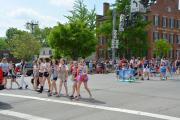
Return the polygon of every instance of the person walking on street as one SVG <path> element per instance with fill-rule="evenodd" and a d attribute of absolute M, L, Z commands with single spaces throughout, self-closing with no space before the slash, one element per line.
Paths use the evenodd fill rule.
<path fill-rule="evenodd" d="M 43 87 L 47 79 L 48 83 L 48 92 L 50 92 L 51 84 L 50 77 L 50 73 L 51 65 L 50 60 L 51 59 L 47 58 L 43 60 L 44 62 L 43 61 L 44 65 L 44 72 L 43 83 Z"/>
<path fill-rule="evenodd" d="M 57 97 L 61 95 L 62 86 L 64 85 L 65 90 L 66 94 L 67 97 L 68 95 L 68 89 L 67 84 L 68 72 L 68 68 L 66 64 L 65 65 L 65 60 L 64 59 L 60 59 L 59 70 L 59 76 L 60 82 L 59 86 L 58 95 Z"/>
<path fill-rule="evenodd" d="M 72 93 L 70 97 L 70 99 L 74 99 L 75 92 L 77 92 L 77 84 L 78 80 L 77 82 L 78 78 L 78 65 L 77 61 L 75 61 L 73 62 L 72 73 L 72 78 L 73 84 L 72 89 Z"/>
<path fill-rule="evenodd" d="M 2 67 L 3 75 L 3 82 L 4 88 L 6 88 L 7 80 L 9 70 L 9 66 L 8 62 L 6 58 L 3 58 L 0 64 L 1 69 Z"/>
<path fill-rule="evenodd" d="M 26 75 L 27 70 L 26 69 L 26 62 L 23 60 L 21 60 L 21 75 L 22 73 L 21 78 L 21 84 L 19 89 L 23 89 L 23 84 L 27 90 L 28 86 L 24 79 Z"/>
<path fill-rule="evenodd" d="M 50 77 L 51 81 L 51 85 L 50 92 L 48 92 L 48 96 L 52 96 L 53 90 L 54 88 L 55 92 L 54 95 L 58 96 L 56 95 L 58 95 L 56 82 L 58 78 L 58 61 L 56 60 L 52 60 L 51 63 L 51 79 Z"/>
<path fill-rule="evenodd" d="M 37 62 L 37 61 L 36 59 L 33 63 L 33 80 L 34 78 L 33 87 L 36 92 L 38 86 L 37 85 L 39 77 L 39 66 Z"/>
<path fill-rule="evenodd" d="M 16 68 L 15 64 L 10 63 L 12 64 L 10 66 L 12 65 L 12 67 L 10 67 L 10 69 L 9 73 L 10 72 L 11 81 L 11 85 L 10 89 L 12 89 L 12 84 L 14 81 L 17 85 L 19 89 L 20 87 L 20 86 L 16 79 L 17 77 L 17 75 L 15 69 Z"/>
<path fill-rule="evenodd" d="M 84 84 L 84 86 L 89 95 L 90 98 L 92 98 L 92 95 L 90 90 L 88 86 L 88 77 L 87 73 L 88 75 L 87 70 L 88 72 L 87 67 L 85 63 L 83 58 L 80 62 L 78 69 L 78 79 L 77 92 L 77 96 L 76 100 L 79 100 L 80 98 L 80 89 L 83 82 Z"/>
<path fill-rule="evenodd" d="M 40 89 L 36 92 L 42 93 L 43 91 L 44 85 L 43 76 L 45 67 L 43 61 L 43 60 L 41 57 L 38 61 L 39 69 L 39 75 Z"/>

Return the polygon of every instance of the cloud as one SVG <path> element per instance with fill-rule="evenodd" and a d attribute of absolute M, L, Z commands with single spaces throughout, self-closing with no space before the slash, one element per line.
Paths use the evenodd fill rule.
<path fill-rule="evenodd" d="M 38 21 L 39 21 L 40 25 L 45 26 L 50 26 L 54 25 L 59 21 L 56 17 L 45 15 L 43 15 L 30 8 L 19 8 L 17 9 L 7 13 L 8 16 L 15 19 L 16 20 L 22 20 L 26 22 L 29 21 L 33 20 Z"/>
<path fill-rule="evenodd" d="M 30 8 L 19 8 L 15 10 L 10 10 L 9 12 L 5 11 L 0 11 L 0 21 L 1 19 L 0 26 L 0 36 L 5 36 L 5 31 L 10 27 L 15 27 L 19 29 L 25 30 L 25 23 L 28 22 L 32 21 L 33 20 L 38 21 L 41 28 L 44 27 L 51 27 L 56 25 L 56 23 L 60 20 L 57 18 L 52 16 L 44 15 L 41 14 Z"/>
<path fill-rule="evenodd" d="M 66 8 L 72 8 L 75 1 L 76 0 L 49 0 L 50 4 L 61 7 Z"/>

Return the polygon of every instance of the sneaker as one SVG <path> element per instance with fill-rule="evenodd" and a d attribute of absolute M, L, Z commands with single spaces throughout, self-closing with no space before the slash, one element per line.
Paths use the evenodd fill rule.
<path fill-rule="evenodd" d="M 42 90 L 37 90 L 37 92 L 42 93 Z"/>
<path fill-rule="evenodd" d="M 25 87 L 27 90 L 28 86 L 28 85 L 26 85 Z"/>
<path fill-rule="evenodd" d="M 71 99 L 74 99 L 74 96 L 72 95 L 68 97 Z"/>
<path fill-rule="evenodd" d="M 48 97 L 52 96 L 52 93 L 48 92 L 47 95 Z"/>
<path fill-rule="evenodd" d="M 57 95 L 59 93 L 55 92 L 54 91 L 53 95 Z"/>
<path fill-rule="evenodd" d="M 22 87 L 17 88 L 21 90 L 22 90 Z"/>

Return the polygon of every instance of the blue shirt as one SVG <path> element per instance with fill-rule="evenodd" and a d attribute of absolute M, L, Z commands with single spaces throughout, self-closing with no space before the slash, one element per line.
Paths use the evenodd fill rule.
<path fill-rule="evenodd" d="M 9 64 L 7 63 L 0 63 L 0 67 L 2 68 L 3 72 L 6 72 L 7 73 L 9 69 Z"/>

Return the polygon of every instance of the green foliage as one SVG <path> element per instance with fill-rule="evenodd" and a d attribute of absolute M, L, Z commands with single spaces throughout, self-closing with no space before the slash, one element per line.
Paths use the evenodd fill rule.
<path fill-rule="evenodd" d="M 117 14 L 116 19 L 116 30 L 120 29 L 119 28 L 119 15 L 123 13 L 124 14 L 126 14 L 126 16 L 131 16 L 132 19 L 129 18 L 131 17 L 127 17 L 127 21 L 125 21 L 124 31 L 122 32 L 118 32 L 119 47 L 118 52 L 122 55 L 127 56 L 125 57 L 132 56 L 144 56 L 148 47 L 147 38 L 146 26 L 150 23 L 146 21 L 144 21 L 143 16 L 141 13 L 133 14 L 130 15 L 130 1 L 128 0 L 116 0 L 115 4 L 113 5 L 116 10 Z M 97 33 L 102 35 L 106 36 L 108 40 L 112 39 L 112 9 L 110 9 L 107 16 L 106 15 L 106 20 L 102 22 L 97 27 Z"/>
<path fill-rule="evenodd" d="M 172 47 L 171 44 L 170 45 L 166 39 L 158 39 L 160 40 L 156 40 L 154 46 L 154 52 L 157 56 L 162 57 L 166 56 L 169 51 L 170 51 Z"/>
<path fill-rule="evenodd" d="M 96 19 L 96 15 L 95 8 L 89 11 L 87 8 L 87 6 L 85 5 L 83 0 L 76 0 L 74 4 L 73 9 L 71 12 L 70 10 L 71 16 L 67 16 L 65 17 L 69 20 L 70 24 L 72 21 L 72 23 L 78 21 L 80 21 L 90 28 L 92 30 L 94 30 L 96 26 L 96 22 L 95 24 Z"/>
<path fill-rule="evenodd" d="M 41 43 L 42 47 L 49 47 L 48 40 L 48 36 L 50 32 L 51 28 L 47 27 L 43 28 L 43 29 L 39 27 L 39 25 L 38 24 L 33 27 L 34 26 L 30 25 L 26 24 L 26 28 L 31 31 L 31 32 L 36 39 Z"/>
<path fill-rule="evenodd" d="M 69 56 L 73 59 L 77 59 L 79 57 L 86 57 L 90 55 L 94 50 L 95 52 L 96 39 L 94 33 L 80 21 L 76 21 L 76 22 L 71 23 L 63 25 L 64 24 L 58 24 L 58 26 L 55 26 L 50 33 L 49 38 L 49 43 L 52 48 L 56 50 L 58 49 L 60 52 L 62 57 L 63 56 Z"/>
<path fill-rule="evenodd" d="M 9 28 L 6 32 L 6 36 L 8 41 L 9 41 L 16 35 L 22 33 L 22 31 L 21 31 L 16 28 Z"/>
<path fill-rule="evenodd" d="M 83 2 L 83 0 L 76 0 L 72 11 L 70 11 L 71 15 L 69 16 L 65 16 L 68 18 L 69 22 L 67 24 L 63 24 L 65 25 L 59 23 L 58 25 L 53 27 L 50 33 L 48 38 L 50 46 L 54 49 L 54 57 L 61 57 L 59 56 L 69 57 L 77 61 L 78 57 L 87 57 L 92 54 L 95 50 L 96 42 L 97 41 L 95 35 L 95 24 L 96 18 L 95 9 L 89 11 L 86 6 Z"/>
<path fill-rule="evenodd" d="M 6 41 L 5 42 L 5 38 L 0 38 L 0 50 L 8 50 L 8 45 Z"/>
<path fill-rule="evenodd" d="M 13 46 L 11 52 L 12 53 L 14 57 L 16 57 L 20 59 L 30 60 L 34 55 L 39 53 L 40 45 L 40 44 L 31 34 L 26 32 L 21 32 L 23 33 L 17 34 L 14 36 L 13 37 L 11 40 L 11 45 Z"/>

